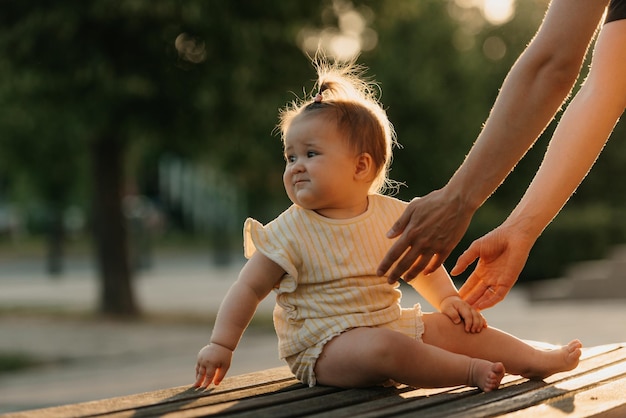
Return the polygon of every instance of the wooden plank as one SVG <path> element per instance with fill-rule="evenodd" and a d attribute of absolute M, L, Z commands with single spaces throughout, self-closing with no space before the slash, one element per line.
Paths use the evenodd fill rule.
<path fill-rule="evenodd" d="M 545 387 L 548 383 L 560 381 L 574 375 L 583 374 L 606 364 L 620 361 L 626 359 L 626 351 L 619 345 L 612 344 L 591 349 L 586 351 L 579 367 L 573 371 L 554 375 L 544 381 L 529 381 L 518 376 L 507 375 L 503 381 L 502 389 L 486 394 L 476 389 L 464 387 L 457 389 L 417 389 L 405 392 L 394 398 L 385 398 L 337 410 L 327 411 L 317 416 L 332 417 L 352 417 L 357 416 L 365 418 L 373 417 L 414 415 L 419 411 L 420 416 L 447 416 L 457 410 L 462 412 L 482 405 L 486 402 L 495 402 L 499 400 L 505 400 L 518 395 Z"/>
<path fill-rule="evenodd" d="M 407 412 L 415 416 L 416 412 L 421 416 L 422 412 L 430 407 L 447 404 L 454 401 L 465 399 L 476 395 L 481 392 L 477 389 L 466 387 L 462 387 L 451 390 L 435 392 L 433 390 L 419 389 L 414 389 L 401 394 L 395 397 L 390 397 L 361 404 L 339 410 L 328 411 L 318 415 L 320 417 L 354 417 L 356 416 L 366 418 L 390 416 L 396 416 L 398 413 Z M 428 391 L 433 391 L 430 395 Z"/>
<path fill-rule="evenodd" d="M 527 382 L 516 386 L 511 393 L 507 388 L 498 391 L 482 394 L 483 399 L 476 397 L 468 402 L 449 405 L 443 408 L 431 409 L 422 416 L 432 418 L 438 417 L 481 418 L 488 416 L 504 416 L 512 412 L 524 410 L 539 404 L 550 402 L 560 399 L 565 395 L 569 393 L 575 394 L 595 387 L 600 382 L 626 378 L 626 362 L 622 356 L 620 362 L 612 362 L 606 366 L 591 368 L 586 368 L 585 372 L 575 371 L 561 374 L 557 377 L 543 381 Z M 534 383 L 538 385 L 530 390 L 526 390 Z M 621 355 L 625 351 L 621 349 Z"/>
<path fill-rule="evenodd" d="M 292 417 L 299 414 L 306 415 L 324 411 L 331 411 L 336 408 L 369 400 L 374 398 L 387 396 L 391 393 L 395 392 L 395 388 L 379 388 L 343 390 L 334 388 L 320 386 L 312 388 L 305 388 L 299 391 L 300 397 L 281 397 L 271 395 L 263 399 L 263 407 L 257 407 L 258 399 L 252 399 L 232 410 L 224 411 L 239 418 L 279 418 Z M 202 409 L 193 412 L 198 412 L 198 416 L 203 416 L 206 410 Z M 179 415 L 171 415 L 177 418 Z"/>
<path fill-rule="evenodd" d="M 536 417 L 552 417 L 556 418 L 563 417 L 573 418 L 578 417 L 589 417 L 596 416 L 621 418 L 626 417 L 626 377 L 622 376 L 621 378 L 610 380 L 588 390 L 567 393 L 560 397 L 552 400 L 548 402 L 508 414 L 507 418 L 519 418 L 531 416 Z"/>
<path fill-rule="evenodd" d="M 468 397 L 478 405 L 482 404 L 484 395 L 498 396 L 498 399 L 505 399 L 512 394 L 499 391 L 488 394 L 481 394 L 478 390 L 469 388 L 445 389 L 411 389 L 406 388 L 380 393 L 383 389 L 377 388 L 370 390 L 378 393 L 374 396 L 369 392 L 365 394 L 360 390 L 352 390 L 339 392 L 331 397 L 327 396 L 314 398 L 298 403 L 297 411 L 306 411 L 307 415 L 328 417 L 339 416 L 358 417 L 396 415 L 405 411 L 412 415 L 418 410 L 424 412 L 433 405 L 443 405 L 443 417 L 450 412 L 449 406 L 452 401 L 467 403 Z M 586 354 L 586 357 L 574 373 L 582 373 L 601 366 L 605 363 L 618 361 L 626 357 L 626 353 L 617 345 L 599 347 Z M 257 409 L 247 414 L 239 414 L 236 416 L 292 416 L 294 412 L 289 406 L 277 401 L 274 407 L 261 410 Z M 515 382 L 516 384 L 525 383 L 521 391 L 525 392 L 546 386 L 546 382 L 529 382 L 516 376 L 507 376 L 507 383 Z M 561 374 L 561 378 L 565 378 L 568 374 Z"/>
<path fill-rule="evenodd" d="M 288 394 L 292 392 L 297 392 L 304 387 L 300 382 L 283 381 L 278 383 L 267 383 L 261 387 L 249 388 L 217 394 L 211 394 L 207 396 L 200 396 L 193 399 L 181 400 L 165 403 L 159 403 L 134 409 L 98 415 L 102 417 L 114 418 L 141 417 L 164 416 L 173 411 L 179 416 L 197 416 L 201 413 L 193 411 L 203 410 L 202 415 L 218 414 L 224 411 L 230 412 L 240 410 L 242 405 L 251 405 L 247 401 L 253 398 L 262 401 L 256 403 L 256 407 L 263 407 L 264 400 L 269 403 L 268 396 L 284 393 Z"/>
<path fill-rule="evenodd" d="M 286 366 L 228 378 L 219 386 L 203 391 L 186 386 L 141 394 L 57 407 L 6 414 L 2 418 L 65 417 L 105 417 L 109 418 L 154 417 L 184 418 L 201 416 L 264 417 L 289 417 L 299 415 L 323 417 L 376 417 L 391 416 L 450 417 L 523 416 L 581 416 L 626 416 L 626 349 L 622 343 L 584 349 L 580 365 L 572 371 L 556 374 L 542 381 L 530 381 L 516 376 L 506 375 L 500 390 L 488 393 L 464 386 L 438 389 L 416 389 L 403 386 L 396 388 L 343 389 L 319 386 L 310 389 L 297 381 Z"/>
<path fill-rule="evenodd" d="M 89 417 L 116 413 L 126 411 L 133 411 L 140 408 L 160 404 L 170 404 L 178 401 L 189 402 L 197 398 L 231 392 L 236 394 L 239 390 L 252 388 L 257 390 L 256 394 L 267 393 L 269 384 L 285 382 L 296 385 L 301 385 L 286 366 L 275 368 L 228 378 L 223 381 L 221 385 L 205 391 L 199 390 L 189 386 L 184 386 L 125 396 L 87 402 L 33 410 L 15 412 L 3 415 L 2 418 L 42 418 Z M 32 397 L 38 396 L 35 388 Z"/>

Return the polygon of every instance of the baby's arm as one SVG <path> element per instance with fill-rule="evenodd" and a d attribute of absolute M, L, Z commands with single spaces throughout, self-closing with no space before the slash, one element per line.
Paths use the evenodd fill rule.
<path fill-rule="evenodd" d="M 466 302 L 461 299 L 455 286 L 446 270 L 440 266 L 436 271 L 428 275 L 419 274 L 414 280 L 408 283 L 416 290 L 432 305 L 438 310 L 446 315 L 456 324 L 464 322 L 466 332 L 479 332 L 487 325 L 485 319 L 482 314 Z"/>
<path fill-rule="evenodd" d="M 216 386 L 222 381 L 230 366 L 233 353 L 253 316 L 259 304 L 269 293 L 281 279 L 285 272 L 281 267 L 261 253 L 257 251 L 243 267 L 237 280 L 230 288 L 219 309 L 210 341 L 210 343 L 201 349 L 197 358 L 195 387 L 207 387 L 213 382 Z"/>

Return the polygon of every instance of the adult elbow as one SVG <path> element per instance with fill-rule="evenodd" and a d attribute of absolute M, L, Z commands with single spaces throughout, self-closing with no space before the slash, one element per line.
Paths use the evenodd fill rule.
<path fill-rule="evenodd" d="M 569 91 L 573 86 L 578 78 L 582 67 L 582 62 L 579 60 L 570 58 L 562 59 L 557 58 L 548 62 L 544 70 L 550 83 L 556 88 Z"/>
<path fill-rule="evenodd" d="M 582 66 L 582 60 L 577 57 L 563 56 L 556 54 L 541 61 L 536 70 L 536 77 L 542 87 L 541 88 L 551 92 L 553 97 L 561 97 L 565 99 L 571 91 L 579 76 Z"/>

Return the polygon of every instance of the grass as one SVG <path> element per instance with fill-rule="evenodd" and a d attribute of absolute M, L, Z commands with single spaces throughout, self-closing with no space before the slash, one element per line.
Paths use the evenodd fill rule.
<path fill-rule="evenodd" d="M 24 353 L 16 352 L 0 352 L 0 373 L 5 373 L 18 371 L 41 365 L 42 361 L 35 357 Z"/>

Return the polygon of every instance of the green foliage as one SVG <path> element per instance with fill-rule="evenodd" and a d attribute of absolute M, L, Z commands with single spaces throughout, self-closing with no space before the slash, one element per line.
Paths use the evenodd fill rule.
<path fill-rule="evenodd" d="M 280 140 L 274 132 L 279 107 L 313 87 L 315 73 L 298 41 L 303 28 L 325 29 L 338 27 L 337 7 L 349 5 L 364 15 L 367 26 L 376 33 L 377 47 L 362 53 L 358 61 L 370 68 L 369 74 L 378 80 L 383 92 L 382 99 L 404 148 L 396 150 L 391 177 L 407 184 L 398 197 L 409 199 L 441 187 L 458 167 L 479 132 L 507 72 L 536 31 L 548 3 L 544 0 L 516 1 L 516 18 L 500 26 L 487 24 L 476 9 L 463 9 L 453 0 L 434 0 L 285 2 L 281 1 L 257 2 L 205 0 L 167 0 L 156 2 L 145 0 L 75 2 L 67 0 L 2 3 L 0 19 L 0 142 L 0 197 L 44 204 L 85 206 L 91 189 L 88 154 L 95 137 L 119 141 L 125 154 L 128 182 L 137 182 L 142 193 L 156 193 L 156 169 L 158 160 L 165 152 L 219 168 L 231 177 L 233 186 L 245 191 L 248 215 L 267 222 L 288 205 L 281 179 L 283 164 Z M 626 183 L 610 181 L 626 174 L 624 127 L 619 125 L 606 151 L 567 208 L 603 201 L 607 210 L 626 204 Z M 489 207 L 473 221 L 467 240 L 479 231 L 492 229 L 520 198 L 540 162 L 553 125 L 490 200 Z M 532 254 L 545 253 L 556 261 L 560 246 L 547 245 L 549 234 L 582 234 L 599 248 L 603 239 L 588 231 L 607 229 L 607 224 L 597 225 L 593 219 L 553 225 L 545 232 Z M 484 46 L 493 41 L 504 47 L 502 56 L 489 58 Z M 568 254 L 584 255 L 570 248 Z M 566 238 L 572 246 L 578 240 Z"/>
<path fill-rule="evenodd" d="M 53 197 L 85 188 L 84 176 L 75 176 L 87 169 L 85 153 L 90 140 L 104 132 L 131 146 L 130 177 L 138 176 L 142 186 L 153 180 L 157 158 L 165 151 L 209 162 L 232 175 L 234 185 L 246 190 L 250 215 L 268 220 L 287 204 L 281 182 L 282 162 L 280 141 L 273 133 L 279 107 L 312 86 L 315 73 L 296 41 L 302 27 L 326 28 L 335 26 L 333 2 L 275 2 L 271 5 L 234 1 L 154 2 L 137 0 L 112 4 L 102 0 L 90 2 L 42 2 L 36 7 L 11 2 L 5 6 L 0 43 L 8 53 L 0 59 L 0 70 L 8 81 L 0 89 L 0 102 L 7 111 L 0 121 L 6 159 L 16 162 L 6 175 L 18 173 L 34 184 L 32 194 L 52 190 Z M 378 46 L 360 57 L 384 90 L 383 100 L 404 148 L 397 151 L 392 176 L 408 185 L 400 197 L 409 198 L 441 186 L 459 165 L 485 120 L 504 75 L 536 28 L 545 5 L 540 2 L 523 2 L 515 19 L 501 27 L 487 25 L 475 9 L 462 11 L 451 1 L 421 1 L 401 0 L 394 2 L 355 2 L 354 8 L 368 15 L 368 24 L 377 33 Z M 483 41 L 497 35 L 507 46 L 506 55 L 498 61 L 489 61 L 482 52 Z M 461 50 L 457 46 L 460 36 L 471 45 Z M 176 44 L 179 36 L 184 35 L 182 46 Z"/>
<path fill-rule="evenodd" d="M 461 10 L 451 1 L 408 2 L 403 7 L 396 8 L 397 3 L 382 2 L 376 13 L 375 27 L 379 35 L 379 47 L 363 56 L 381 83 L 384 94 L 383 99 L 403 147 L 395 153 L 392 175 L 395 179 L 406 182 L 408 190 L 402 192 L 400 197 L 407 198 L 425 194 L 444 185 L 460 164 L 479 133 L 482 122 L 486 119 L 505 75 L 525 45 L 532 37 L 542 17 L 530 11 L 544 10 L 545 5 L 526 1 L 513 20 L 502 26 L 492 26 L 486 23 L 476 9 Z M 484 42 L 490 38 L 498 38 L 506 47 L 506 52 L 500 60 L 489 59 L 483 52 Z M 519 193 L 528 176 L 517 176 L 511 180 Z"/>
<path fill-rule="evenodd" d="M 4 5 L 1 19 L 0 44 L 7 53 L 0 58 L 0 72 L 4 81 L 0 86 L 0 105 L 5 109 L 0 119 L 3 172 L 13 196 L 18 192 L 12 185 L 23 184 L 24 195 L 39 196 L 46 201 L 53 199 L 65 205 L 86 190 L 87 149 L 94 139 L 104 136 L 134 148 L 133 154 L 155 159 L 166 150 L 190 158 L 199 156 L 232 172 L 236 186 L 240 180 L 249 190 L 261 190 L 266 197 L 268 179 L 278 190 L 280 176 L 271 169 L 266 178 L 257 174 L 282 164 L 279 141 L 271 137 L 278 107 L 288 99 L 288 83 L 291 77 L 301 80 L 308 64 L 293 41 L 303 19 L 316 14 L 311 7 L 282 3 L 272 7 L 239 2 L 171 1 L 157 3 L 138 0 L 114 3 L 99 1 L 75 3 L 71 1 L 23 5 L 12 1 Z M 130 163 L 131 179 L 138 164 L 154 166 L 138 158 Z M 187 39 L 187 47 L 176 42 Z"/>
<path fill-rule="evenodd" d="M 0 373 L 16 372 L 17 371 L 41 365 L 42 361 L 26 354 L 17 352 L 0 352 Z"/>

